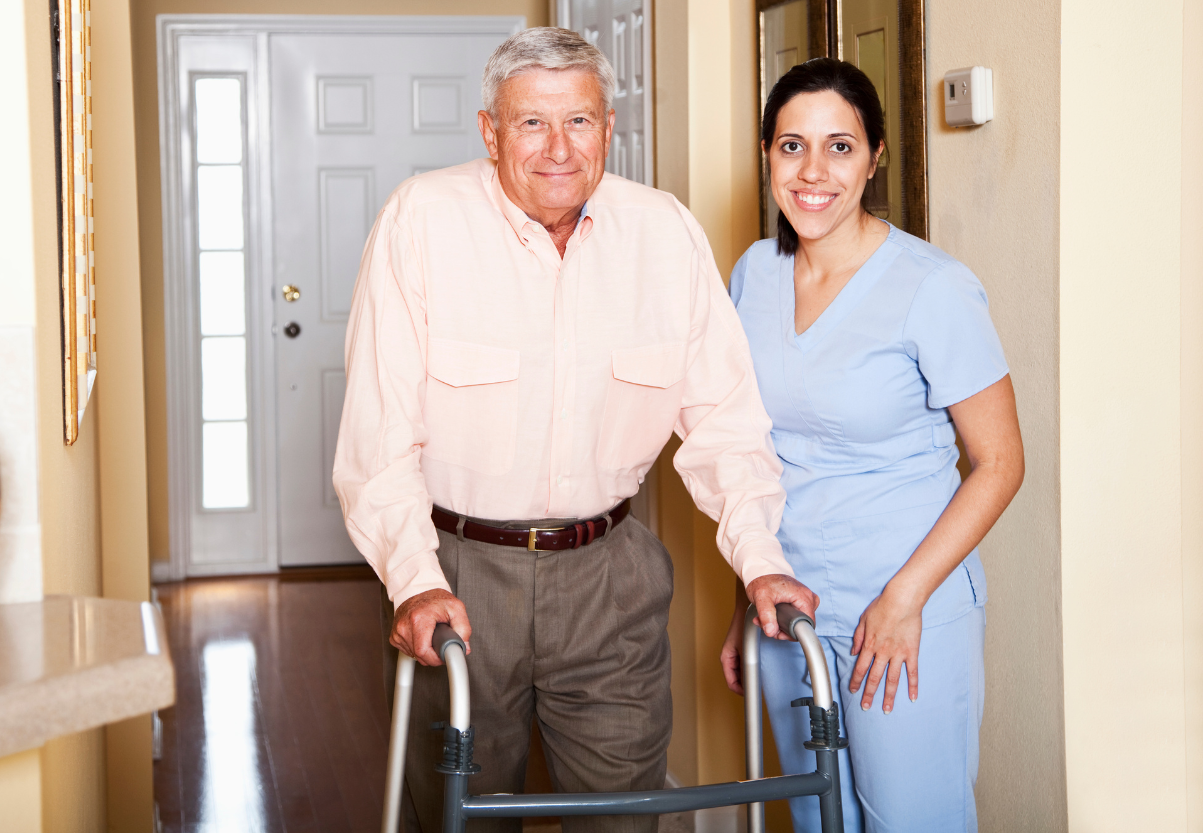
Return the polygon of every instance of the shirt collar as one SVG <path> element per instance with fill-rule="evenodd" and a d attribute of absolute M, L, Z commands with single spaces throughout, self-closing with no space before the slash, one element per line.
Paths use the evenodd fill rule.
<path fill-rule="evenodd" d="M 525 243 L 531 239 L 532 234 L 546 233 L 542 226 L 527 215 L 505 194 L 500 182 L 495 161 L 488 159 L 490 163 L 486 170 L 486 176 L 490 180 L 487 184 L 487 189 L 495 205 L 501 212 L 516 235 Z M 594 221 L 589 212 L 589 202 L 585 201 L 574 234 L 579 234 L 582 240 L 589 237 Z"/>

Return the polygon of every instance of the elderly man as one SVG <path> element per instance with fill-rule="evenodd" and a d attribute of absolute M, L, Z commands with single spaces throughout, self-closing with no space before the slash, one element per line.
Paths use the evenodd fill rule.
<path fill-rule="evenodd" d="M 650 789 L 663 786 L 672 721 L 667 627 L 673 567 L 660 541 L 628 514 L 630 499 L 674 429 L 684 440 L 674 461 L 698 507 L 719 521 L 718 546 L 745 584 L 769 637 L 778 634 L 772 605 L 786 601 L 812 612 L 818 600 L 794 579 L 774 535 L 785 500 L 746 341 L 700 226 L 672 196 L 603 172 L 613 125 L 614 74 L 603 55 L 572 31 L 544 28 L 524 31 L 500 45 L 486 66 L 479 126 L 491 158 L 410 178 L 389 197 L 367 242 L 346 340 L 347 391 L 333 475 L 352 539 L 381 577 L 393 606 L 390 643 L 430 667 L 441 663 L 429 646 L 435 623 L 447 622 L 469 640 L 477 774 L 469 785 L 477 793 L 522 792 L 532 719 L 537 718 L 555 787 L 567 791 Z M 418 668 L 407 773 L 407 820 L 427 833 L 440 829 L 442 780 L 433 770 L 442 738 L 427 727 L 446 716 L 446 677 L 435 668 Z M 655 818 L 564 819 L 565 830 L 655 830 Z M 487 822 L 496 829 L 519 829 L 520 821 Z"/>

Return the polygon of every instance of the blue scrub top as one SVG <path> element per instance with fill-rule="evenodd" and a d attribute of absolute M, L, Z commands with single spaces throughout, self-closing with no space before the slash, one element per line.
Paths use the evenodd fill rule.
<path fill-rule="evenodd" d="M 778 536 L 797 577 L 820 597 L 816 629 L 823 636 L 852 636 L 862 613 L 927 535 L 959 486 L 955 430 L 946 408 L 983 390 L 1009 373 L 1002 348 L 989 315 L 985 290 L 968 268 L 934 246 L 891 226 L 887 238 L 804 334 L 794 332 L 793 257 L 779 255 L 775 239 L 758 241 L 735 264 L 729 289 L 748 337 L 761 395 L 773 423 L 772 438 L 785 470 L 781 479 L 788 499 Z M 923 611 L 924 628 L 950 622 L 986 602 L 986 581 L 976 548 L 929 599 Z"/>

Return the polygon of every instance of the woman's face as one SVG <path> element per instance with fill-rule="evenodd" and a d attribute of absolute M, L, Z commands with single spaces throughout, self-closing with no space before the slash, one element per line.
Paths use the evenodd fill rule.
<path fill-rule="evenodd" d="M 776 202 L 802 240 L 819 240 L 844 224 L 858 221 L 862 212 L 860 201 L 868 179 L 873 175 L 881 148 L 870 148 L 857 111 L 840 95 L 833 91 L 798 94 L 779 110 L 773 145 L 765 148 L 769 160 L 771 189 Z"/>

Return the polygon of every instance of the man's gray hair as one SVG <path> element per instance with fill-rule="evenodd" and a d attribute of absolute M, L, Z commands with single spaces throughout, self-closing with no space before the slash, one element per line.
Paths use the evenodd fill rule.
<path fill-rule="evenodd" d="M 566 70 L 583 70 L 593 73 L 597 80 L 608 113 L 612 106 L 616 83 L 613 68 L 604 54 L 574 31 L 551 27 L 537 27 L 524 30 L 510 37 L 493 52 L 485 67 L 482 84 L 482 98 L 484 109 L 492 116 L 497 117 L 501 88 L 505 82 L 518 75 L 537 69 Z"/>

